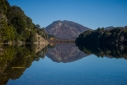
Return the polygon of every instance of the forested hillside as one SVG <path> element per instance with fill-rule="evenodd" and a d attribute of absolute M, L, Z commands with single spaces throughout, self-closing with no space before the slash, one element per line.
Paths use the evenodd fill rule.
<path fill-rule="evenodd" d="M 117 27 L 117 28 L 106 30 L 103 28 L 98 28 L 97 30 L 91 31 L 90 30 L 83 32 L 85 33 L 80 34 L 78 38 L 76 40 L 76 44 L 79 45 L 94 46 L 94 47 L 97 46 L 97 47 L 99 46 L 103 47 L 101 46 L 114 46 L 123 45 L 127 45 L 127 29 L 126 27 L 122 28 Z"/>
<path fill-rule="evenodd" d="M 107 56 L 119 58 L 126 58 L 127 60 L 126 54 L 127 56 L 127 27 L 122 27 L 124 28 L 116 27 L 118 28 L 108 29 L 109 30 L 102 28 L 97 28 L 99 29 L 92 31 L 88 31 L 90 30 L 83 32 L 85 33 L 80 34 L 78 38 L 77 38 L 75 42 L 77 46 L 78 46 L 80 50 L 87 54 L 94 54 L 100 57 Z"/>
<path fill-rule="evenodd" d="M 35 37 L 35 33 L 37 32 L 41 35 L 43 36 L 41 37 L 47 38 L 47 34 L 45 33 L 44 29 L 42 29 L 36 25 L 32 22 L 32 19 L 25 15 L 23 10 L 20 7 L 16 6 L 10 6 L 7 0 L 0 0 L 0 42 L 4 43 L 7 42 L 16 42 L 20 41 L 27 42 L 31 42 L 36 40 Z M 38 31 L 43 30 L 40 32 Z"/>

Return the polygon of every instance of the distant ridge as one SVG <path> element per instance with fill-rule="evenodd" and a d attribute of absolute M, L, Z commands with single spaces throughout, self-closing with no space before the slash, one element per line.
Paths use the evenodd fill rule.
<path fill-rule="evenodd" d="M 108 26 L 110 27 L 105 27 L 106 30 L 112 29 L 116 28 L 113 26 Z"/>
<path fill-rule="evenodd" d="M 90 30 L 92 30 L 90 28 L 86 27 L 83 26 L 77 23 L 70 21 L 65 20 L 63 21 L 57 20 L 59 21 L 54 21 L 53 23 L 46 27 L 46 31 L 48 34 L 52 34 L 52 35 L 56 36 L 56 38 L 60 39 L 64 39 L 75 40 L 79 35 L 80 34 L 85 31 Z"/>
<path fill-rule="evenodd" d="M 111 26 L 107 27 L 104 28 L 107 30 L 116 28 L 118 27 Z M 121 27 L 123 26 L 119 26 L 118 28 L 126 28 L 127 26 Z"/>

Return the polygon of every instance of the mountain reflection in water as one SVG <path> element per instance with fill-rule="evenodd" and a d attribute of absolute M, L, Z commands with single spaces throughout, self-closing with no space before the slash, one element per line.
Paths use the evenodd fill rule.
<path fill-rule="evenodd" d="M 10 79 L 13 80 L 17 79 L 21 77 L 25 71 L 26 69 L 30 67 L 33 61 L 39 61 L 41 57 L 43 60 L 45 56 L 45 55 L 53 61 L 58 63 L 61 62 L 65 63 L 69 62 L 73 62 L 88 56 L 89 55 L 93 54 L 97 56 L 98 57 L 118 58 L 122 58 L 127 59 L 127 47 L 123 47 L 121 46 L 117 47 L 105 48 L 92 47 L 82 46 L 78 47 L 74 44 L 57 44 L 57 45 L 51 48 L 47 48 L 50 46 L 39 46 L 41 47 L 35 46 L 28 46 L 30 45 L 22 46 L 6 46 L 0 47 L 0 82 L 1 80 L 0 85 L 5 85 Z"/>
<path fill-rule="evenodd" d="M 79 50 L 77 46 L 74 44 L 57 44 L 56 46 L 48 50 L 48 53 L 47 51 L 46 56 L 50 58 L 52 61 L 57 62 L 65 62 L 63 63 L 71 62 L 75 61 L 87 56 L 88 55 Z"/>

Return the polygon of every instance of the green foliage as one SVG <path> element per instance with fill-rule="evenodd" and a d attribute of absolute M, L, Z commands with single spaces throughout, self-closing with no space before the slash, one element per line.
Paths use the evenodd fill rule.
<path fill-rule="evenodd" d="M 13 41 L 15 37 L 15 31 L 13 27 L 12 26 L 8 26 L 3 30 L 7 32 L 3 32 L 5 33 L 4 38 L 4 39 L 9 41 Z"/>
<path fill-rule="evenodd" d="M 8 8 L 7 9 L 8 4 L 6 0 L 0 0 L 0 13 L 4 13 L 5 14 L 6 13 Z"/>
<path fill-rule="evenodd" d="M 105 44 L 105 46 L 118 45 L 125 44 L 123 45 L 127 44 L 125 43 L 127 40 L 127 29 L 123 28 L 116 28 L 108 30 L 104 30 L 103 28 L 98 28 L 97 30 L 91 31 L 85 31 L 84 33 L 80 34 L 78 38 L 76 40 L 76 44 L 79 45 L 83 44 L 84 45 L 100 46 L 104 46 Z"/>
<path fill-rule="evenodd" d="M 78 38 L 77 37 L 75 44 L 76 42 L 76 44 L 79 48 L 79 49 L 87 54 L 94 54 L 100 57 L 101 55 L 101 57 L 106 56 L 110 56 L 118 58 L 127 58 L 126 56 L 127 56 L 127 30 L 126 28 L 118 28 L 117 26 L 117 28 L 106 30 L 103 29 L 105 28 L 99 28 L 93 31 L 85 31 L 84 33 L 80 34 Z"/>
<path fill-rule="evenodd" d="M 32 44 L 35 40 L 36 41 L 35 34 L 36 32 L 34 31 L 30 31 L 29 34 L 29 36 L 26 40 L 26 42 L 31 42 Z"/>
<path fill-rule="evenodd" d="M 45 28 L 35 28 L 37 29 L 37 33 L 47 40 L 48 39 L 48 35 L 45 30 Z M 36 25 L 35 27 L 37 27 Z"/>
<path fill-rule="evenodd" d="M 4 41 L 2 42 L 7 41 L 13 41 L 15 37 L 15 28 L 14 30 L 13 26 L 10 25 L 9 27 L 6 20 L 6 17 L 4 15 L 0 15 L 4 17 L 1 19 L 0 26 L 1 26 L 0 29 L 0 34 L 1 40 L 0 41 Z"/>
<path fill-rule="evenodd" d="M 17 39 L 19 37 L 20 40 L 25 41 L 25 39 L 26 41 L 25 36 L 29 36 L 28 35 L 26 28 L 26 20 L 25 22 L 26 17 L 24 13 L 21 8 L 16 6 L 12 6 L 8 11 L 8 12 L 7 16 L 9 20 L 9 24 L 12 24 L 13 26 L 16 30 L 18 36 Z"/>
<path fill-rule="evenodd" d="M 40 28 L 40 25 L 36 24 L 38 25 L 34 25 L 32 21 L 32 19 L 31 19 L 25 15 L 23 10 L 20 7 L 16 6 L 10 6 L 7 0 L 0 0 L 0 42 L 8 42 L 12 41 L 17 42 L 17 41 L 30 42 L 34 42 L 36 40 L 35 37 L 36 32 L 40 34 L 40 35 L 46 39 L 48 38 L 48 36 L 45 31 L 44 28 Z"/>
<path fill-rule="evenodd" d="M 34 26 L 32 22 L 32 18 L 31 20 L 30 18 L 26 16 L 26 21 L 25 19 L 26 23 L 26 27 L 30 29 L 31 30 L 32 30 Z"/>

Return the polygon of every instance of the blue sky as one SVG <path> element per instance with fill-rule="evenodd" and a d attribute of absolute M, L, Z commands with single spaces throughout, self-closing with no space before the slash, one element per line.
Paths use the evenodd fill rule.
<path fill-rule="evenodd" d="M 95 29 L 98 27 L 118 26 L 127 26 L 127 0 L 9 0 L 7 1 L 11 4 L 9 5 L 15 5 L 21 7 L 27 16 L 31 18 L 35 24 L 39 24 L 41 27 L 45 27 L 52 23 L 54 21 L 60 20 L 64 20 L 73 21 L 78 23 L 82 25 L 90 28 Z"/>

